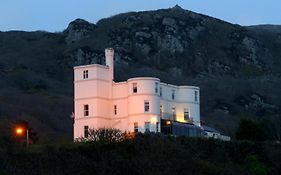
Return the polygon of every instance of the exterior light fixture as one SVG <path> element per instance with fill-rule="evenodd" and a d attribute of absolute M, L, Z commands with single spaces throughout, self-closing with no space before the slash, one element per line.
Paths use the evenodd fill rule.
<path fill-rule="evenodd" d="M 23 128 L 22 128 L 18 127 L 20 128 L 16 128 L 15 133 L 16 131 L 16 135 L 22 135 L 24 131 L 23 132 Z"/>
<path fill-rule="evenodd" d="M 19 126 L 15 128 L 15 134 L 18 136 L 23 136 L 25 133 L 26 131 L 26 146 L 28 146 L 29 142 L 29 132 L 28 128 L 19 127 Z"/>
<path fill-rule="evenodd" d="M 154 123 L 154 125 L 157 121 L 156 117 L 152 117 L 154 118 L 151 118 L 151 123 Z"/>

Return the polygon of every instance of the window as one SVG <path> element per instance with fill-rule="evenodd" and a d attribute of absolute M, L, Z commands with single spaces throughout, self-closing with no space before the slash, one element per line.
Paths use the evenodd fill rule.
<path fill-rule="evenodd" d="M 156 132 L 159 132 L 159 122 L 156 122 Z"/>
<path fill-rule="evenodd" d="M 172 100 L 176 99 L 175 98 L 175 90 L 172 90 Z"/>
<path fill-rule="evenodd" d="M 134 132 L 137 133 L 138 131 L 138 122 L 135 122 L 134 125 Z"/>
<path fill-rule="evenodd" d="M 84 106 L 84 116 L 89 116 L 89 105 L 87 104 L 85 105 Z"/>
<path fill-rule="evenodd" d="M 176 108 L 174 107 L 172 107 L 172 117 L 173 121 L 176 121 Z"/>
<path fill-rule="evenodd" d="M 133 83 L 133 93 L 137 93 L 137 83 Z"/>
<path fill-rule="evenodd" d="M 157 95 L 158 91 L 158 86 L 159 86 L 158 82 L 155 82 L 155 92 Z"/>
<path fill-rule="evenodd" d="M 145 132 L 150 132 L 150 122 L 145 122 Z"/>
<path fill-rule="evenodd" d="M 149 112 L 150 108 L 149 103 L 149 101 L 145 100 L 144 103 L 144 110 L 145 112 Z"/>
<path fill-rule="evenodd" d="M 160 97 L 162 97 L 162 88 L 161 86 L 159 90 L 160 92 Z"/>
<path fill-rule="evenodd" d="M 160 105 L 160 117 L 163 118 L 163 107 L 164 106 Z"/>
<path fill-rule="evenodd" d="M 117 115 L 117 107 L 118 106 L 114 105 L 114 115 Z"/>
<path fill-rule="evenodd" d="M 88 70 L 84 70 L 83 73 L 83 79 L 87 79 L 88 77 Z"/>
<path fill-rule="evenodd" d="M 195 98 L 195 102 L 198 102 L 198 91 L 196 91 L 194 92 Z"/>
<path fill-rule="evenodd" d="M 189 109 L 188 108 L 184 108 L 184 120 L 189 120 L 190 118 L 189 113 Z"/>
<path fill-rule="evenodd" d="M 89 135 L 89 127 L 88 126 L 84 126 L 84 136 L 86 139 Z"/>

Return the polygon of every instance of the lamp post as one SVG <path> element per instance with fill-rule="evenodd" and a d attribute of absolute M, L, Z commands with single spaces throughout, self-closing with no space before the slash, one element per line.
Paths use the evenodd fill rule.
<path fill-rule="evenodd" d="M 23 132 L 26 132 L 26 146 L 28 146 L 29 142 L 29 132 L 28 128 L 18 127 L 16 127 L 15 131 L 16 135 L 21 136 L 25 133 Z"/>

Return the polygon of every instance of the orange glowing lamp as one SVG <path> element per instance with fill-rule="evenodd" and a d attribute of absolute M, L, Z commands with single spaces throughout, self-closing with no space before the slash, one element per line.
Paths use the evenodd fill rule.
<path fill-rule="evenodd" d="M 168 125 L 172 124 L 170 123 L 172 122 L 168 120 L 166 123 Z"/>
<path fill-rule="evenodd" d="M 26 146 L 28 146 L 29 142 L 29 132 L 28 128 L 23 127 L 21 126 L 17 126 L 15 129 L 15 134 L 18 136 L 22 136 L 20 137 L 24 136 L 25 137 L 26 135 Z"/>
<path fill-rule="evenodd" d="M 15 131 L 16 135 L 23 135 L 24 129 L 20 127 L 17 127 Z"/>

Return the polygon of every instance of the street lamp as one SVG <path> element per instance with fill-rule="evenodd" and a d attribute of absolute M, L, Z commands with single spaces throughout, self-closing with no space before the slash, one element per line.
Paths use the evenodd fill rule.
<path fill-rule="evenodd" d="M 22 136 L 26 130 L 26 146 L 28 146 L 29 142 L 29 132 L 28 128 L 18 127 L 16 127 L 15 130 L 16 135 L 18 136 Z"/>

